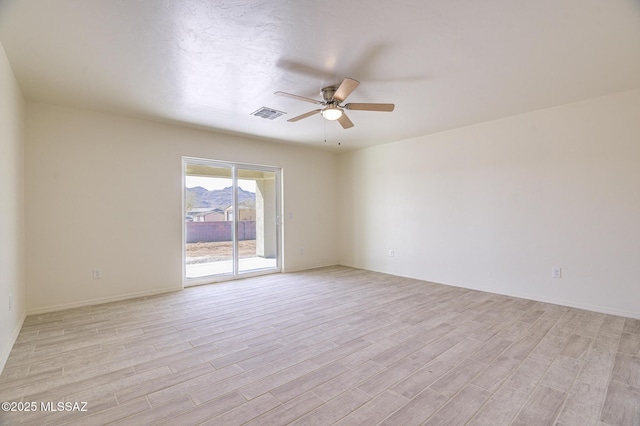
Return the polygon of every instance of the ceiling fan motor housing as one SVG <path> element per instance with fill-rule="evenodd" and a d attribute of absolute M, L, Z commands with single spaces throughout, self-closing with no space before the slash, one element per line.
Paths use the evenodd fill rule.
<path fill-rule="evenodd" d="M 333 103 L 338 104 L 338 102 L 333 102 L 333 98 L 338 87 L 334 86 L 330 86 L 322 89 L 321 93 L 323 98 L 326 103 Z"/>

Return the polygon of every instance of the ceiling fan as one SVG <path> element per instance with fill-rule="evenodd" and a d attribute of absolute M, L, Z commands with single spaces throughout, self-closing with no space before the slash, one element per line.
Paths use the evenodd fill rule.
<path fill-rule="evenodd" d="M 289 119 L 288 122 L 295 122 L 319 113 L 327 120 L 337 120 L 345 130 L 354 126 L 353 122 L 346 115 L 345 110 L 379 111 L 384 112 L 390 112 L 394 110 L 395 104 L 371 103 L 349 103 L 341 105 L 346 99 L 357 87 L 360 83 L 356 80 L 349 78 L 345 78 L 339 86 L 331 86 L 323 88 L 321 92 L 324 101 L 321 101 L 306 97 L 279 91 L 274 94 L 324 106 L 323 107 Z"/>

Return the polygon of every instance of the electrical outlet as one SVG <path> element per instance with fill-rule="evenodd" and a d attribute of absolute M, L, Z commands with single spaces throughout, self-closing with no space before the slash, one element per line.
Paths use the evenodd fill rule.
<path fill-rule="evenodd" d="M 552 267 L 552 271 L 551 274 L 552 278 L 556 278 L 558 279 L 562 278 L 562 271 L 561 267 Z"/>
<path fill-rule="evenodd" d="M 94 280 L 98 280 L 102 278 L 102 273 L 101 269 L 94 269 L 93 272 L 93 278 Z"/>
<path fill-rule="evenodd" d="M 302 255 L 304 254 L 304 247 L 300 247 L 299 250 L 299 254 Z"/>
<path fill-rule="evenodd" d="M 390 249 L 388 254 L 390 258 L 391 257 L 394 257 L 395 255 L 395 251 L 392 249 Z"/>

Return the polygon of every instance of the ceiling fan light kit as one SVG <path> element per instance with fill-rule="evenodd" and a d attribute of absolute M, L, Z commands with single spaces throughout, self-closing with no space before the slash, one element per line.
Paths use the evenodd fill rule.
<path fill-rule="evenodd" d="M 394 110 L 395 104 L 369 103 L 350 103 L 341 105 L 346 99 L 357 87 L 360 83 L 356 80 L 349 78 L 345 78 L 339 86 L 331 86 L 323 88 L 321 92 L 324 101 L 318 100 L 284 92 L 275 92 L 275 94 L 323 106 L 324 108 L 314 110 L 292 118 L 286 121 L 295 122 L 319 113 L 327 120 L 336 121 L 345 129 L 353 127 L 354 125 L 343 110 L 354 110 L 369 111 L 390 112 Z"/>
<path fill-rule="evenodd" d="M 321 113 L 324 118 L 331 121 L 337 120 L 343 115 L 343 111 L 337 107 L 335 106 L 330 105 L 323 109 Z"/>

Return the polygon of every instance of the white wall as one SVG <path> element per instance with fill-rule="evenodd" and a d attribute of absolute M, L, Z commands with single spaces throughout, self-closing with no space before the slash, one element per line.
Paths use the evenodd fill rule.
<path fill-rule="evenodd" d="M 640 91 L 636 90 L 376 147 L 343 154 L 339 158 L 341 264 L 460 286 L 636 317 L 640 318 Z M 551 266 L 562 266 L 562 279 L 551 279 Z M 395 249 L 395 257 L 388 257 L 388 249 Z"/>
<path fill-rule="evenodd" d="M 1 373 L 23 322 L 26 310 L 25 297 L 24 264 L 24 217 L 23 213 L 24 189 L 24 101 L 3 48 L 0 43 L 0 371 Z"/>
<path fill-rule="evenodd" d="M 284 270 L 289 271 L 337 263 L 336 196 L 337 155 L 333 153 L 231 136 L 171 125 L 82 110 L 29 102 L 27 107 L 26 182 L 27 309 L 33 313 L 182 288 L 182 243 L 181 178 L 182 156 L 188 156 L 282 167 L 284 184 Z M 93 267 L 102 268 L 102 280 L 92 280 Z M 301 246 L 305 247 L 304 255 L 298 254 Z"/>

